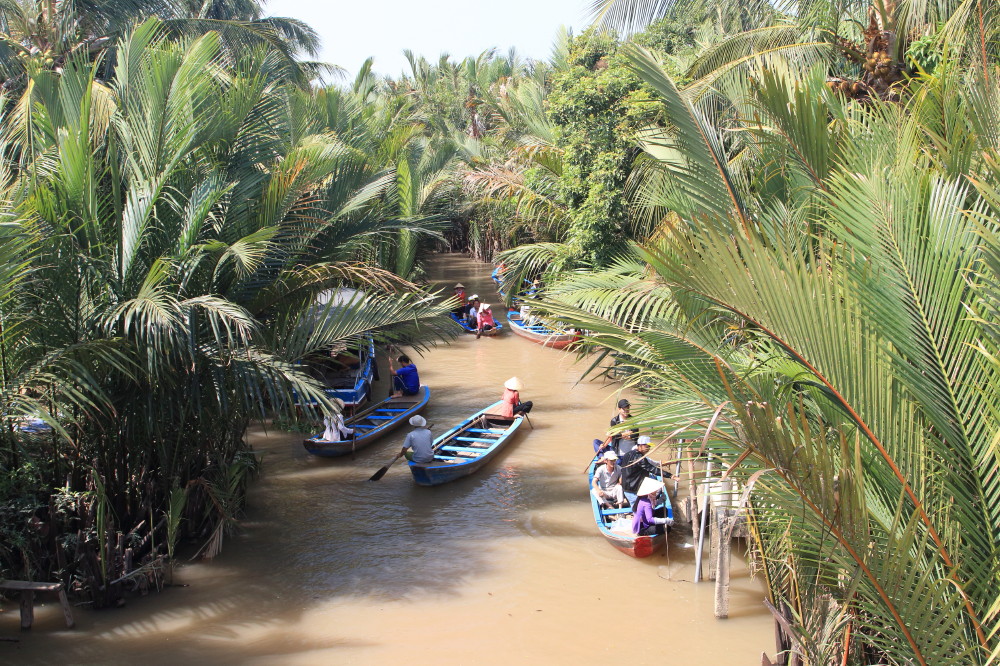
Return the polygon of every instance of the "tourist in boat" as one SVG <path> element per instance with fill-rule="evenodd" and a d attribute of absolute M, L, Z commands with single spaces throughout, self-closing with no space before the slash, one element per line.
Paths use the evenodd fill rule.
<path fill-rule="evenodd" d="M 478 320 L 477 318 L 479 309 L 481 306 L 479 296 L 475 294 L 468 298 L 468 303 L 464 315 L 465 320 L 470 328 L 477 328 L 478 324 Z"/>
<path fill-rule="evenodd" d="M 650 460 L 647 456 L 651 446 L 651 440 L 649 436 L 640 436 L 634 449 L 626 453 L 619 461 L 622 472 L 622 485 L 626 499 L 631 503 L 635 502 L 639 488 L 643 480 L 652 475 L 660 475 L 660 467 L 658 462 Z M 672 476 L 669 472 L 665 472 L 662 477 L 667 478 Z"/>
<path fill-rule="evenodd" d="M 409 424 L 415 428 L 405 437 L 401 452 L 409 461 L 426 464 L 432 462 L 434 458 L 433 443 L 433 437 L 424 417 L 420 415 L 414 415 L 409 420 Z"/>
<path fill-rule="evenodd" d="M 415 395 L 419 392 L 420 382 L 417 368 L 408 356 L 404 355 L 400 355 L 397 360 L 401 366 L 397 369 L 393 368 L 391 357 L 390 358 L 390 372 L 393 377 L 393 386 L 394 390 L 393 397 L 400 397 L 406 395 Z"/>
<path fill-rule="evenodd" d="M 497 326 L 491 310 L 491 305 L 487 303 L 482 303 L 478 310 L 477 321 L 477 332 L 476 337 L 479 338 L 484 332 L 492 330 Z"/>
<path fill-rule="evenodd" d="M 649 536 L 663 533 L 665 528 L 673 524 L 673 519 L 655 516 L 653 508 L 659 493 L 662 489 L 662 481 L 646 477 L 639 487 L 637 500 L 632 504 L 634 515 L 632 529 L 633 533 L 638 536 Z"/>
<path fill-rule="evenodd" d="M 343 411 L 345 408 L 345 404 L 340 398 L 333 398 L 332 402 L 339 407 L 340 412 L 324 418 L 324 423 L 325 429 L 323 435 L 323 440 L 332 442 L 343 441 L 351 438 L 354 434 L 354 429 L 347 427 L 343 417 Z"/>
<path fill-rule="evenodd" d="M 634 429 L 609 435 L 611 445 L 620 457 L 632 449 L 638 436 L 638 430 Z M 630 402 L 624 398 L 619 400 L 618 405 L 618 412 L 610 421 L 610 426 L 615 427 L 631 416 L 630 411 Z"/>
<path fill-rule="evenodd" d="M 462 317 L 466 307 L 466 294 L 464 285 L 460 283 L 456 283 L 454 287 L 454 297 L 458 300 L 458 304 L 453 311 L 457 316 Z"/>
<path fill-rule="evenodd" d="M 614 452 L 609 450 L 602 455 L 602 464 L 598 464 L 595 468 L 591 491 L 603 506 L 609 508 L 624 508 L 626 504 L 621 483 L 621 470 L 617 463 L 618 456 Z"/>
<path fill-rule="evenodd" d="M 513 418 L 516 414 L 521 413 L 526 414 L 530 412 L 533 406 L 532 401 L 521 402 L 519 391 L 524 389 L 521 380 L 515 376 L 505 381 L 504 386 L 505 389 L 502 398 L 502 403 L 499 415 L 505 418 Z"/>

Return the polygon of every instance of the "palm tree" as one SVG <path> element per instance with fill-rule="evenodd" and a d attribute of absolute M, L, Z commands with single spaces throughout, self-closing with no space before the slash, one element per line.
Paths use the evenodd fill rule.
<path fill-rule="evenodd" d="M 635 70 L 656 90 L 670 124 L 643 136 L 650 162 L 637 187 L 641 204 L 662 212 L 660 231 L 604 273 L 572 273 L 547 288 L 549 313 L 588 331 L 591 348 L 614 353 L 627 382 L 642 390 L 648 405 L 638 416 L 644 427 L 685 438 L 705 438 L 712 453 L 748 485 L 754 544 L 789 650 L 805 663 L 984 663 L 997 656 L 998 486 L 1000 467 L 995 448 L 1000 367 L 996 362 L 996 237 L 997 145 L 994 139 L 1000 88 L 976 70 L 947 68 L 912 83 L 904 108 L 871 99 L 862 104 L 828 94 L 823 70 L 806 77 L 787 65 L 760 72 L 748 83 L 752 98 L 728 100 L 733 109 L 753 108 L 754 115 L 712 116 L 704 99 L 679 90 L 649 53 L 634 52 Z"/>
<path fill-rule="evenodd" d="M 184 520 L 187 534 L 210 537 L 206 553 L 215 554 L 243 499 L 242 489 L 255 464 L 242 437 L 248 421 L 272 412 L 291 413 L 295 394 L 332 412 L 318 385 L 296 366 L 300 359 L 367 334 L 424 341 L 446 336 L 446 306 L 376 263 L 362 261 L 372 240 L 391 236 L 397 225 L 381 215 L 381 198 L 389 186 L 381 161 L 331 132 L 325 96 L 307 93 L 288 81 L 280 58 L 265 47 L 233 57 L 214 32 L 191 40 L 171 40 L 163 23 L 150 19 L 117 44 L 118 62 L 112 80 L 102 83 L 83 54 L 69 59 L 60 73 L 35 71 L 28 87 L 31 104 L 6 119 L 4 153 L 17 157 L 16 168 L 5 173 L 5 209 L 12 222 L 0 259 L 14 276 L 3 312 L 4 395 L 13 396 L 6 421 L 35 408 L 60 427 L 46 444 L 26 442 L 9 426 L 0 464 L 14 467 L 27 454 L 43 488 L 67 487 L 63 494 L 85 493 L 61 514 L 48 514 L 55 531 L 94 530 L 79 552 L 87 554 L 73 572 L 99 603 L 110 603 L 121 590 L 108 584 L 114 577 L 113 536 L 145 521 L 151 527 Z M 318 293 L 345 286 L 362 289 L 369 295 L 337 310 L 315 308 Z M 363 119 L 340 118 L 343 127 L 366 127 Z M 420 220 L 407 223 L 417 233 Z"/>

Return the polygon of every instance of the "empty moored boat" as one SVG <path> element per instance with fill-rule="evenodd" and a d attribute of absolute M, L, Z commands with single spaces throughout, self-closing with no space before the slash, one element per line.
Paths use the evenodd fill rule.
<path fill-rule="evenodd" d="M 513 333 L 546 347 L 557 349 L 564 349 L 580 339 L 580 335 L 574 331 L 559 331 L 539 323 L 526 323 L 522 318 L 520 313 L 512 310 L 507 313 L 508 322 Z"/>

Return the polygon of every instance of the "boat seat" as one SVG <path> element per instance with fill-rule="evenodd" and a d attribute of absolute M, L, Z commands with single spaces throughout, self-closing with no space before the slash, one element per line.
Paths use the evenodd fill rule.
<path fill-rule="evenodd" d="M 601 515 L 604 516 L 632 513 L 632 507 L 624 507 L 626 508 L 601 509 Z"/>
<path fill-rule="evenodd" d="M 390 416 L 382 416 L 376 415 L 372 414 L 374 415 L 369 415 L 364 418 L 366 418 L 372 420 L 390 420 L 394 417 Z"/>
<path fill-rule="evenodd" d="M 447 445 L 449 446 L 444 446 L 439 449 L 440 450 L 459 452 L 482 453 L 485 449 L 475 448 L 469 448 Z"/>
<path fill-rule="evenodd" d="M 467 432 L 478 433 L 484 433 L 501 434 L 505 431 L 502 429 L 487 429 L 475 428 L 471 428 L 467 430 Z"/>
<path fill-rule="evenodd" d="M 365 429 L 376 428 L 381 427 L 382 424 L 371 425 L 367 424 L 362 424 L 358 423 L 356 424 L 347 424 L 352 428 L 360 428 Z"/>
<path fill-rule="evenodd" d="M 456 437 L 455 439 L 458 441 L 470 442 L 474 442 L 493 443 L 497 441 L 496 439 L 479 438 L 471 437 Z"/>
<path fill-rule="evenodd" d="M 402 412 L 409 411 L 405 408 L 380 408 L 375 411 L 378 412 Z"/>

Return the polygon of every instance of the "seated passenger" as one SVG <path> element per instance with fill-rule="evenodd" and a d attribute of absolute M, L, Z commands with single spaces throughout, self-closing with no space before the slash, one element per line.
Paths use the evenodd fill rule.
<path fill-rule="evenodd" d="M 478 295 L 474 295 L 469 297 L 469 301 L 465 311 L 465 318 L 466 322 L 470 328 L 477 328 L 477 321 L 478 311 L 481 306 Z"/>
<path fill-rule="evenodd" d="M 345 408 L 345 404 L 340 398 L 333 398 L 332 401 L 340 410 L 340 412 L 324 418 L 325 429 L 321 439 L 332 442 L 348 440 L 354 435 L 355 430 L 346 426 L 343 416 L 343 412 Z"/>
<path fill-rule="evenodd" d="M 431 463 L 434 459 L 433 436 L 427 425 L 425 418 L 420 415 L 414 415 L 409 420 L 409 424 L 415 428 L 407 434 L 402 447 L 401 454 L 405 456 L 407 460 L 417 463 L 424 464 Z"/>
<path fill-rule="evenodd" d="M 493 330 L 497 325 L 492 313 L 490 304 L 486 303 L 482 303 L 478 310 L 477 321 L 477 339 L 481 336 L 483 332 Z"/>
<path fill-rule="evenodd" d="M 659 493 L 663 487 L 660 481 L 647 477 L 638 488 L 638 498 L 632 506 L 634 515 L 632 529 L 633 533 L 637 536 L 650 536 L 663 533 L 665 528 L 673 524 L 673 519 L 654 516 L 654 507 Z"/>
<path fill-rule="evenodd" d="M 660 467 L 657 461 L 650 460 L 647 456 L 650 450 L 651 440 L 649 436 L 640 436 L 634 449 L 625 453 L 619 460 L 619 464 L 622 470 L 622 485 L 626 499 L 633 504 L 637 498 L 638 489 L 644 479 L 654 476 L 660 476 Z M 670 472 L 663 472 L 663 478 L 668 478 L 672 476 Z"/>
<path fill-rule="evenodd" d="M 504 418 L 512 418 L 518 414 L 528 414 L 533 407 L 533 401 L 521 401 L 519 392 L 523 389 L 523 384 L 520 379 L 514 376 L 504 382 L 504 390 L 501 400 L 502 404 L 500 410 L 499 415 Z"/>
<path fill-rule="evenodd" d="M 456 283 L 454 287 L 454 296 L 459 302 L 457 306 L 453 311 L 457 316 L 462 316 L 466 308 L 465 286 L 460 283 Z"/>
<path fill-rule="evenodd" d="M 389 360 L 394 392 L 392 397 L 397 397 L 415 395 L 419 392 L 420 386 L 420 382 L 417 368 L 407 355 L 400 355 L 397 360 L 401 366 L 397 369 L 393 368 L 391 356 Z"/>
<path fill-rule="evenodd" d="M 617 464 L 617 456 L 614 452 L 609 450 L 604 453 L 602 457 L 603 464 L 597 466 L 594 473 L 591 492 L 598 500 L 603 508 L 622 508 L 626 506 L 620 481 L 621 477 L 621 471 Z"/>

